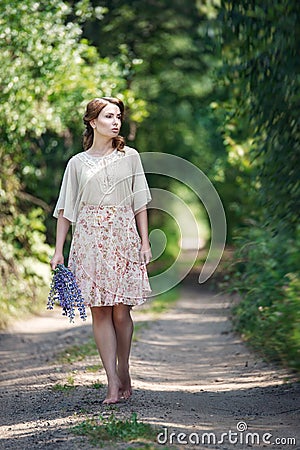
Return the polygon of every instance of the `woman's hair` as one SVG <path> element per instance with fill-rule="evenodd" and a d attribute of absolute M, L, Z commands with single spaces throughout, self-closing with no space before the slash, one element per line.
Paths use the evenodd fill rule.
<path fill-rule="evenodd" d="M 92 100 L 87 104 L 86 111 L 83 117 L 83 121 L 86 127 L 86 128 L 83 134 L 83 147 L 85 151 L 91 147 L 93 143 L 94 131 L 90 123 L 90 121 L 97 118 L 102 109 L 110 103 L 117 105 L 119 107 L 121 115 L 121 123 L 124 118 L 124 112 L 125 108 L 123 102 L 117 98 L 109 97 L 103 97 L 101 98 L 96 98 Z M 125 141 L 122 136 L 117 136 L 112 139 L 113 148 L 120 151 L 124 151 Z"/>

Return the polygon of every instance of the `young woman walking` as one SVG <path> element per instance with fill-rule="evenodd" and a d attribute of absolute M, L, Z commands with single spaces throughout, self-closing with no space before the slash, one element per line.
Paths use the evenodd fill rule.
<path fill-rule="evenodd" d="M 117 98 L 104 97 L 94 99 L 88 103 L 83 121 L 86 127 L 83 140 L 84 151 L 73 156 L 67 164 L 54 214 L 57 219 L 56 246 L 54 255 L 50 263 L 52 269 L 64 263 L 63 248 L 70 224 L 74 225 L 68 265 L 74 274 L 87 306 L 91 308 L 94 338 L 107 376 L 108 384 L 107 395 L 103 403 L 109 404 L 118 402 L 121 398 L 128 399 L 132 393 L 131 381 L 129 371 L 129 360 L 133 329 L 133 324 L 130 311 L 133 306 L 142 304 L 151 291 L 146 270 L 146 266 L 152 257 L 148 237 L 147 204 L 151 198 L 138 151 L 125 145 L 124 140 L 119 134 L 124 114 L 124 104 Z"/>

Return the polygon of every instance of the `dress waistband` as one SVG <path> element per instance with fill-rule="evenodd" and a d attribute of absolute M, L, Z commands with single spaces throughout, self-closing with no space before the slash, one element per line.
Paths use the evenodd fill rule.
<path fill-rule="evenodd" d="M 87 204 L 83 204 L 81 210 L 79 211 L 83 211 L 82 210 L 95 212 L 96 211 L 108 211 L 106 210 L 115 211 L 123 211 L 121 210 L 128 211 L 132 211 L 132 207 L 129 205 L 97 205 Z"/>

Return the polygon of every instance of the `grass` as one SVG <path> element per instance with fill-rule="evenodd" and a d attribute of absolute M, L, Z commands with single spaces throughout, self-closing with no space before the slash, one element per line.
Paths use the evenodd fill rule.
<path fill-rule="evenodd" d="M 103 366 L 100 364 L 95 364 L 90 366 L 89 366 L 85 368 L 86 372 L 96 373 L 97 372 L 102 369 Z"/>
<path fill-rule="evenodd" d="M 104 387 L 104 384 L 98 381 L 99 382 L 94 382 L 92 385 L 93 388 L 96 389 L 100 389 Z"/>
<path fill-rule="evenodd" d="M 101 416 L 97 419 L 88 419 L 73 428 L 73 432 L 78 435 L 87 436 L 92 444 L 96 446 L 103 447 L 109 443 L 141 441 L 139 440 L 155 442 L 157 430 L 149 424 L 138 421 L 136 413 L 133 413 L 130 419 L 117 419 L 113 413 L 107 418 Z M 140 442 L 143 446 L 142 448 L 152 448 L 150 447 L 145 447 L 149 442 Z"/>
<path fill-rule="evenodd" d="M 63 384 L 59 383 L 57 383 L 54 385 L 53 385 L 51 389 L 54 391 L 65 392 L 67 392 L 73 389 L 75 389 L 75 384 L 73 376 L 69 375 L 67 379 L 67 382 Z"/>
<path fill-rule="evenodd" d="M 93 339 L 91 339 L 85 343 L 80 344 L 76 344 L 72 346 L 68 347 L 62 352 L 58 356 L 58 362 L 65 364 L 71 364 L 75 362 L 84 360 L 87 356 L 98 356 L 98 351 L 96 345 Z M 96 371 L 103 366 L 98 365 Z M 96 367 L 95 365 L 90 367 Z"/>
<path fill-rule="evenodd" d="M 75 383 L 74 377 L 71 375 L 69 375 L 65 383 L 57 383 L 54 385 L 53 385 L 51 389 L 54 391 L 67 392 L 71 390 L 76 388 Z M 94 389 L 100 389 L 104 387 L 104 386 L 105 385 L 98 380 L 97 381 L 92 383 L 91 386 Z"/>

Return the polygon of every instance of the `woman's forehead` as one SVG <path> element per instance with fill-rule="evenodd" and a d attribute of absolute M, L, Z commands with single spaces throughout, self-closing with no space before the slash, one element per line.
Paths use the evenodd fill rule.
<path fill-rule="evenodd" d="M 109 113 L 118 114 L 120 113 L 120 109 L 117 105 L 109 103 L 101 110 L 100 115 L 101 113 L 105 114 Z"/>

